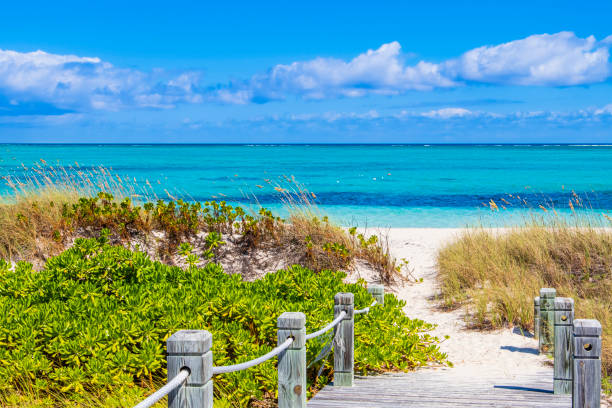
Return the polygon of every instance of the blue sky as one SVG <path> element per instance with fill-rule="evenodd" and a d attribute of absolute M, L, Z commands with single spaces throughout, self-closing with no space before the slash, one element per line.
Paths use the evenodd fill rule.
<path fill-rule="evenodd" d="M 157 143 L 163 142 L 274 143 L 612 143 L 612 2 L 594 1 L 585 6 L 573 1 L 506 2 L 484 1 L 456 2 L 214 2 L 80 2 L 55 1 L 4 4 L 0 19 L 0 142 Z"/>

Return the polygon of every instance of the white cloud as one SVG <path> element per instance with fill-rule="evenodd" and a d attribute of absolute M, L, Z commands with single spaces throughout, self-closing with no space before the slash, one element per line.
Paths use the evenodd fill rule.
<path fill-rule="evenodd" d="M 164 82 L 154 74 L 131 69 L 119 68 L 98 58 L 51 54 L 41 51 L 23 53 L 7 50 L 0 50 L 0 95 L 4 96 L 17 106 L 21 102 L 32 101 L 50 103 L 59 107 L 73 109 L 95 109 L 114 110 L 126 106 L 151 107 L 168 107 L 177 102 L 201 102 L 201 96 L 194 93 L 194 84 L 198 77 L 193 74 L 185 73 L 174 79 Z"/>
<path fill-rule="evenodd" d="M 605 106 L 601 108 L 596 110 L 595 113 L 597 115 L 612 115 L 612 102 L 611 104 L 605 105 Z"/>
<path fill-rule="evenodd" d="M 368 120 L 372 119 L 376 119 L 380 117 L 380 114 L 375 110 L 371 110 L 362 113 L 352 112 L 333 112 L 315 113 L 293 114 L 283 117 L 277 117 L 276 120 L 289 120 L 299 122 L 306 122 L 318 120 L 332 122 L 339 120 L 364 119 Z M 267 120 L 271 118 L 265 118 L 265 117 L 260 120 Z"/>
<path fill-rule="evenodd" d="M 322 58 L 277 65 L 267 71 L 245 80 L 205 89 L 200 87 L 201 79 L 198 72 L 183 72 L 172 78 L 162 71 L 147 72 L 115 66 L 98 58 L 69 55 L 59 55 L 38 51 L 26 53 L 0 49 L 0 102 L 5 99 L 12 109 L 17 110 L 23 103 L 42 103 L 66 110 L 80 111 L 90 109 L 116 110 L 126 107 L 171 107 L 178 103 L 201 103 L 214 101 L 231 104 L 263 103 L 272 100 L 281 100 L 291 96 L 307 99 L 318 99 L 340 97 L 359 97 L 370 94 L 393 95 L 413 90 L 418 91 L 456 87 L 471 83 L 534 86 L 565 86 L 589 84 L 605 81 L 612 75 L 610 60 L 611 35 L 598 42 L 594 37 L 580 38 L 570 31 L 553 34 L 540 34 L 498 45 L 485 46 L 473 49 L 456 58 L 440 62 L 420 61 L 409 65 L 398 41 L 384 44 L 377 49 L 369 50 L 347 61 L 335 58 Z M 442 110 L 429 112 L 430 117 L 447 118 L 468 114 L 453 107 Z"/>
<path fill-rule="evenodd" d="M 600 43 L 592 36 L 583 39 L 570 32 L 561 32 L 556 34 L 533 35 L 526 38 L 494 46 L 485 46 L 470 50 L 457 59 L 445 63 L 445 71 L 453 77 L 471 81 L 498 84 L 527 85 L 561 86 L 587 84 L 603 81 L 610 76 L 609 49 L 610 37 Z"/>
<path fill-rule="evenodd" d="M 452 108 L 444 108 L 436 110 L 432 110 L 421 114 L 422 116 L 431 118 L 448 119 L 452 118 L 470 116 L 475 114 L 468 109 L 451 107 Z"/>
<path fill-rule="evenodd" d="M 225 89 L 217 90 L 218 99 L 225 102 L 244 103 L 251 101 L 281 99 L 290 94 L 296 94 L 308 99 L 319 99 L 336 96 L 357 97 L 370 93 L 385 94 L 394 94 L 408 90 L 430 90 L 434 88 L 457 86 L 456 83 L 442 74 L 439 65 L 422 61 L 413 66 L 405 66 L 400 51 L 402 46 L 397 42 L 390 42 L 375 50 L 369 50 L 347 62 L 333 58 L 318 58 L 307 61 L 276 65 L 266 73 L 253 76 L 249 81 L 231 85 Z"/>
<path fill-rule="evenodd" d="M 601 108 L 592 108 L 583 110 L 563 111 L 518 111 L 506 113 L 500 113 L 489 111 L 475 111 L 460 107 L 448 107 L 430 111 L 404 110 L 383 113 L 373 110 L 358 112 L 351 111 L 345 112 L 331 111 L 316 113 L 297 113 L 282 115 L 261 116 L 244 120 L 229 120 L 229 123 L 282 123 L 286 124 L 295 123 L 309 124 L 338 122 L 347 124 L 384 123 L 437 123 L 450 120 L 455 124 L 477 124 L 505 123 L 509 124 L 532 123 L 544 123 L 561 125 L 594 123 L 603 120 L 612 120 L 612 103 Z"/>
<path fill-rule="evenodd" d="M 411 90 L 427 91 L 432 89 L 461 86 L 466 82 L 472 82 L 505 85 L 542 86 L 566 86 L 588 84 L 605 81 L 611 74 L 610 56 L 609 49 L 612 45 L 612 35 L 599 42 L 593 37 L 580 38 L 571 32 L 561 32 L 554 34 L 533 35 L 526 38 L 494 46 L 484 46 L 468 51 L 459 57 L 439 63 L 421 61 L 413 65 L 407 65 L 402 57 L 400 44 L 396 42 L 387 43 L 375 50 L 369 50 L 348 61 L 332 58 L 317 58 L 312 60 L 276 65 L 265 73 L 253 76 L 250 80 L 231 84 L 213 92 L 217 100 L 230 103 L 264 102 L 293 95 L 308 99 L 317 99 L 340 96 L 359 97 L 368 94 L 396 94 Z"/>

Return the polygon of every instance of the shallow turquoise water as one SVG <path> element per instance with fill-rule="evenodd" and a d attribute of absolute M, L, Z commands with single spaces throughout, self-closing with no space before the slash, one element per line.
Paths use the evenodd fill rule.
<path fill-rule="evenodd" d="M 345 224 L 358 225 L 408 227 L 458 227 L 482 223 L 486 225 L 513 224 L 525 216 L 525 203 L 518 205 L 517 195 L 526 200 L 528 205 L 537 209 L 539 205 L 554 206 L 560 210 L 567 207 L 573 189 L 598 213 L 612 211 L 612 146 L 547 146 L 437 145 L 425 146 L 403 145 L 289 145 L 285 146 L 195 145 L 0 145 L 0 173 L 4 176 L 23 177 L 25 173 L 22 164 L 29 168 L 42 158 L 49 164 L 73 165 L 78 162 L 81 170 L 103 165 L 143 186 L 148 179 L 158 195 L 165 198 L 165 188 L 173 195 L 195 200 L 218 199 L 255 205 L 255 200 L 244 196 L 254 193 L 258 202 L 282 212 L 278 194 L 266 180 L 273 184 L 287 176 L 293 176 L 310 191 L 315 193 L 321 210 Z M 485 205 L 491 199 L 508 209 L 494 213 Z M 285 182 L 282 187 L 291 187 L 292 183 Z"/>

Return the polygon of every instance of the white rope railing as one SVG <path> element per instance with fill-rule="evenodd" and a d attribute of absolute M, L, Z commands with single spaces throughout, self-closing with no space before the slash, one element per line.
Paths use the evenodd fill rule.
<path fill-rule="evenodd" d="M 355 309 L 354 314 L 358 314 L 369 313 L 371 307 L 375 306 L 378 302 L 375 300 L 371 305 L 363 309 L 356 310 Z"/>
<path fill-rule="evenodd" d="M 319 330 L 310 334 L 307 334 L 305 337 L 306 341 L 311 339 L 319 336 L 325 333 L 336 326 L 346 315 L 346 311 L 343 311 L 338 315 L 339 316 L 326 326 Z"/>
<path fill-rule="evenodd" d="M 252 360 L 242 363 L 233 365 L 225 366 L 213 367 L 213 375 L 238 371 L 250 368 L 261 363 L 262 363 L 279 354 L 290 346 L 293 342 L 293 338 L 288 338 L 285 342 L 278 346 L 268 353 L 262 356 Z"/>
<path fill-rule="evenodd" d="M 180 404 L 183 408 L 185 401 L 196 401 L 199 407 L 211 408 L 213 399 L 212 375 L 229 373 L 247 369 L 267 361 L 288 349 L 293 343 L 298 342 L 290 352 L 305 353 L 306 341 L 322 335 L 339 325 L 344 320 L 348 330 L 341 330 L 335 335 L 343 337 L 338 341 L 350 348 L 341 347 L 334 351 L 339 354 L 334 363 L 334 372 L 348 372 L 344 365 L 336 367 L 337 360 L 343 363 L 353 359 L 353 339 L 345 337 L 349 334 L 352 338 L 354 320 L 352 314 L 368 313 L 372 307 L 378 304 L 376 300 L 369 306 L 363 309 L 354 310 L 354 299 L 352 293 L 339 293 L 334 297 L 335 309 L 340 312 L 336 318 L 318 331 L 304 335 L 305 314 L 296 312 L 285 312 L 278 318 L 279 341 L 285 338 L 284 342 L 262 356 L 246 362 L 225 366 L 212 366 L 212 359 L 204 358 L 211 353 L 212 335 L 206 330 L 181 330 L 173 334 L 167 341 L 168 355 L 182 357 L 168 360 L 168 372 L 175 372 L 180 368 L 178 374 L 163 387 L 132 408 L 150 408 L 174 390 L 180 387 L 181 395 L 185 394 L 183 401 L 175 400 L 172 404 Z M 278 363 L 279 372 L 292 374 L 283 380 L 297 390 L 293 379 L 297 378 L 306 379 L 306 365 L 296 365 L 291 358 L 284 358 L 280 355 Z M 340 377 L 337 385 L 334 377 L 334 384 L 339 386 L 352 385 L 352 377 Z M 380 285 L 376 285 L 370 293 L 375 297 L 385 295 Z M 202 386 L 194 387 L 185 386 L 185 381 L 190 375 L 194 375 L 191 381 Z M 327 355 L 325 347 L 315 361 L 320 361 L 319 357 Z M 281 404 L 281 396 L 279 392 L 279 406 L 287 406 L 288 400 Z M 192 374 L 189 367 L 198 367 Z M 295 334 L 287 338 L 287 332 Z M 306 387 L 306 382 L 301 386 L 300 390 Z M 332 341 L 327 346 L 331 350 Z M 351 318 L 347 319 L 347 314 L 351 314 Z M 279 375 L 279 390 L 281 380 Z M 207 366 L 202 368 L 202 363 Z"/>
<path fill-rule="evenodd" d="M 190 373 L 190 369 L 182 369 L 175 377 L 157 391 L 135 406 L 133 408 L 149 408 L 159 401 L 168 394 L 183 383 L 186 380 Z"/>

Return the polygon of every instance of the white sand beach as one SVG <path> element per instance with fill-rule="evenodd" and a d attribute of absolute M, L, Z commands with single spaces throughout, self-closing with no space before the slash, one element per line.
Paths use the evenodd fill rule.
<path fill-rule="evenodd" d="M 436 268 L 436 254 L 439 249 L 454 239 L 461 233 L 463 229 L 407 228 L 394 228 L 379 232 L 388 237 L 391 253 L 398 259 L 408 259 L 414 278 L 423 278 L 423 283 L 407 283 L 391 289 L 397 296 L 406 301 L 405 313 L 412 318 L 417 318 L 439 325 L 433 333 L 441 337 L 447 335 L 451 337 L 442 343 L 441 349 L 448 354 L 449 360 L 454 364 L 454 368 L 442 368 L 452 372 L 459 376 L 493 376 L 500 379 L 511 379 L 518 375 L 534 373 L 541 370 L 543 365 L 553 363 L 547 358 L 537 354 L 537 341 L 529 334 L 523 335 L 520 330 L 511 328 L 492 331 L 480 331 L 466 329 L 463 309 L 448 312 L 437 309 L 437 302 L 431 298 L 437 293 Z M 368 281 L 373 276 L 362 276 Z M 366 271 L 357 271 L 365 275 Z"/>

